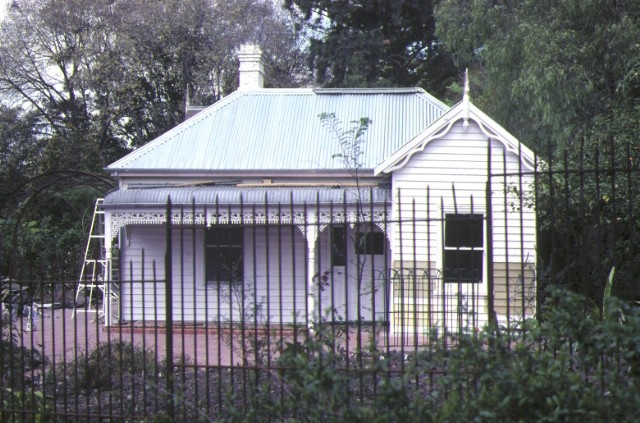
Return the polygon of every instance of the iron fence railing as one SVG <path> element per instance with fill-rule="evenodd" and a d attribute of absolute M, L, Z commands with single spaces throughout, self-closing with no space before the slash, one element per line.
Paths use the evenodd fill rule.
<path fill-rule="evenodd" d="M 547 165 L 523 184 L 520 174 L 492 175 L 483 198 L 468 196 L 460 186 L 437 192 L 426 186 L 419 194 L 401 191 L 390 193 L 395 200 L 386 204 L 242 204 L 234 207 L 218 204 L 166 205 L 164 224 L 122 226 L 112 254 L 119 278 L 99 281 L 110 289 L 110 296 L 78 297 L 77 282 L 3 280 L 0 376 L 0 414 L 5 418 L 93 421 L 102 419 L 130 421 L 154 418 L 209 420 L 227 419 L 272 420 L 313 417 L 312 401 L 304 395 L 315 396 L 326 418 L 338 418 L 344 406 L 378 409 L 392 386 L 402 386 L 403 399 L 423 398 L 437 409 L 451 396 L 472 395 L 481 389 L 483 369 L 478 366 L 481 352 L 499 348 L 500 354 L 549 351 L 556 359 L 568 356 L 564 370 L 598 386 L 603 398 L 611 397 L 610 382 L 620 383 L 632 374 L 637 353 L 618 338 L 603 346 L 598 356 L 586 355 L 583 327 L 572 327 L 574 332 L 553 331 L 544 325 L 545 299 L 568 308 L 563 330 L 577 320 L 598 318 L 607 324 L 605 306 L 611 290 L 628 305 L 635 301 L 637 238 L 637 169 L 629 167 L 591 171 L 548 170 Z M 591 309 L 582 303 L 579 316 L 545 288 L 561 284 L 587 295 Z M 472 347 L 463 384 L 450 367 L 459 349 Z M 597 326 L 597 330 L 619 331 L 626 327 L 620 320 L 619 326 Z M 557 308 L 545 315 L 561 320 Z"/>

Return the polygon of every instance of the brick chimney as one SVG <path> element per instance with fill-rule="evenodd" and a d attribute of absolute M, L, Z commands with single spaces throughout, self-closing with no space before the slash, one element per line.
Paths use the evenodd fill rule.
<path fill-rule="evenodd" d="M 264 88 L 264 59 L 259 45 L 247 44 L 245 45 L 241 45 L 238 57 L 239 59 L 239 89 L 259 89 Z"/>

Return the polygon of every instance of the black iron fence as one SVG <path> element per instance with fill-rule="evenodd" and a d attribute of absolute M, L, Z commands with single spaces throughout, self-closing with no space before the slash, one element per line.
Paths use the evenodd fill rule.
<path fill-rule="evenodd" d="M 639 317 L 633 306 L 637 299 L 637 169 L 633 161 L 606 169 L 571 169 L 567 158 L 557 171 L 548 162 L 535 171 L 495 175 L 478 186 L 427 187 L 387 190 L 382 201 L 373 201 L 374 195 L 345 194 L 342 202 L 300 202 L 240 201 L 236 203 L 180 204 L 147 212 L 159 218 L 139 221 L 121 214 L 104 276 L 78 282 L 3 281 L 0 412 L 3 419 L 95 421 L 181 420 L 351 420 L 428 418 L 447 420 L 486 411 L 486 418 L 516 419 L 519 411 L 558 412 L 559 418 L 602 416 L 599 403 L 609 416 L 621 417 L 636 401 L 628 395 L 636 373 Z M 584 297 L 546 289 L 551 285 L 569 287 Z"/>

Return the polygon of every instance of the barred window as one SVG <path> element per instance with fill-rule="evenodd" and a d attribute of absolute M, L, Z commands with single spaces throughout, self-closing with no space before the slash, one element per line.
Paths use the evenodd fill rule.
<path fill-rule="evenodd" d="M 342 226 L 331 226 L 331 266 L 346 266 L 347 254 L 347 234 L 346 227 Z"/>

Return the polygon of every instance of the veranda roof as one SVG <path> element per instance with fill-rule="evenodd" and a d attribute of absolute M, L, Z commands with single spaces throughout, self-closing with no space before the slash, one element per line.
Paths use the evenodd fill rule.
<path fill-rule="evenodd" d="M 359 201 L 366 205 L 371 204 L 387 204 L 391 202 L 391 193 L 389 188 L 369 187 L 357 189 L 353 187 L 339 188 L 317 187 L 244 187 L 210 186 L 192 187 L 174 187 L 119 190 L 108 193 L 105 197 L 103 205 L 107 208 L 121 207 L 125 208 L 149 206 L 154 207 L 166 205 L 169 198 L 172 204 L 189 206 L 193 204 L 223 207 L 229 205 L 267 205 L 272 208 L 281 205 L 307 205 L 311 207 L 315 205 L 333 205 L 337 208 L 344 204 L 355 204 Z"/>

